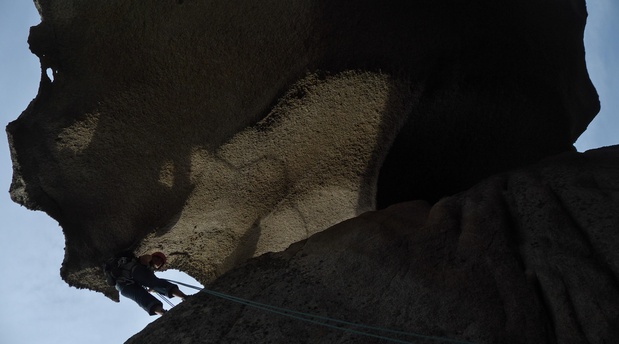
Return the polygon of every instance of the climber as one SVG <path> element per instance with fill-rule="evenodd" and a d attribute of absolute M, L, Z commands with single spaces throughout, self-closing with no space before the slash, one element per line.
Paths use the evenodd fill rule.
<path fill-rule="evenodd" d="M 149 293 L 149 291 L 155 291 L 167 297 L 178 297 L 184 300 L 188 297 L 180 290 L 178 286 L 155 276 L 154 271 L 162 268 L 166 262 L 166 256 L 160 252 L 155 252 L 149 255 L 148 254 L 137 257 L 131 252 L 124 252 L 111 259 L 106 262 L 104 269 L 108 284 L 114 287 L 124 296 L 134 301 L 147 312 L 151 315 L 163 315 L 166 311 L 159 300 Z"/>

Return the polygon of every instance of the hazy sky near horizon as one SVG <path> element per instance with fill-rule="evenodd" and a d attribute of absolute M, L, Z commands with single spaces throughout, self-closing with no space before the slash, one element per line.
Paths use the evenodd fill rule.
<path fill-rule="evenodd" d="M 0 247 L 4 260 L 0 267 L 1 282 L 0 287 L 0 343 L 93 344 L 121 343 L 139 331 L 156 317 L 149 317 L 131 301 L 123 299 L 117 304 L 94 292 L 72 288 L 61 280 L 59 272 L 64 253 L 64 239 L 57 223 L 42 212 L 32 212 L 12 202 L 7 192 L 11 181 L 12 171 L 6 133 L 0 143 L 0 186 L 5 192 L 0 199 L 0 210 L 3 221 Z M 588 0 L 589 17 L 585 37 L 587 63 L 590 76 L 600 96 L 602 110 L 575 144 L 579 151 L 610 145 L 619 144 L 619 64 L 619 0 Z M 29 27 L 39 24 L 40 19 L 32 2 L 2 0 L 0 4 L 0 118 L 4 125 L 18 117 L 37 93 L 40 71 L 38 59 L 29 51 L 27 41 Z"/>

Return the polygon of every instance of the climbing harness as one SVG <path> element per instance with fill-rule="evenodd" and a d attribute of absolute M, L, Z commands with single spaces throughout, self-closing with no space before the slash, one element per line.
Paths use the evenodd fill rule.
<path fill-rule="evenodd" d="M 372 333 L 365 331 L 337 326 L 330 323 L 355 327 L 359 329 L 369 330 L 403 336 L 413 337 L 420 339 L 462 344 L 475 344 L 472 342 L 435 336 L 430 336 L 411 332 L 407 332 L 349 322 L 322 316 L 319 316 L 256 302 L 217 292 L 205 288 L 201 288 L 180 282 L 166 279 L 169 282 L 177 284 L 203 292 L 207 294 L 227 300 L 287 317 L 314 324 L 355 334 L 371 337 L 397 343 L 410 344 L 411 342 Z"/>

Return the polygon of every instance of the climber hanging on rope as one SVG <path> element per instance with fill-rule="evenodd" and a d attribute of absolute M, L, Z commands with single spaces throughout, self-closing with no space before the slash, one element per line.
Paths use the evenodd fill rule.
<path fill-rule="evenodd" d="M 137 257 L 131 252 L 125 252 L 107 261 L 104 268 L 106 279 L 109 285 L 114 286 L 124 296 L 134 301 L 147 312 L 151 315 L 157 314 L 162 315 L 166 312 L 162 303 L 148 292 L 152 290 L 167 297 L 178 297 L 185 301 L 187 295 L 182 292 L 177 285 L 156 277 L 154 273 L 155 270 L 159 270 L 166 264 L 166 256 L 160 252 L 155 252 L 149 255 L 148 254 Z"/>

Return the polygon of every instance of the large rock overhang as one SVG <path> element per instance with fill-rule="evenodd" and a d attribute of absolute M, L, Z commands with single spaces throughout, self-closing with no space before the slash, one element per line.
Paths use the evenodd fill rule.
<path fill-rule="evenodd" d="M 121 249 L 163 249 L 172 254 L 171 264 L 205 281 L 253 255 L 284 248 L 293 242 L 367 210 L 409 199 L 435 200 L 469 187 L 486 176 L 568 150 L 599 109 L 597 96 L 586 71 L 582 38 L 587 15 L 584 1 L 535 2 L 531 1 L 410 1 L 388 4 L 378 1 L 339 1 L 291 2 L 167 1 L 148 4 L 138 1 L 37 0 L 43 22 L 32 29 L 29 40 L 33 52 L 40 58 L 42 70 L 39 94 L 21 116 L 7 127 L 14 167 L 11 195 L 16 202 L 48 213 L 62 225 L 67 247 L 61 275 L 71 285 L 115 293 L 103 286 L 99 268 L 103 258 Z"/>

